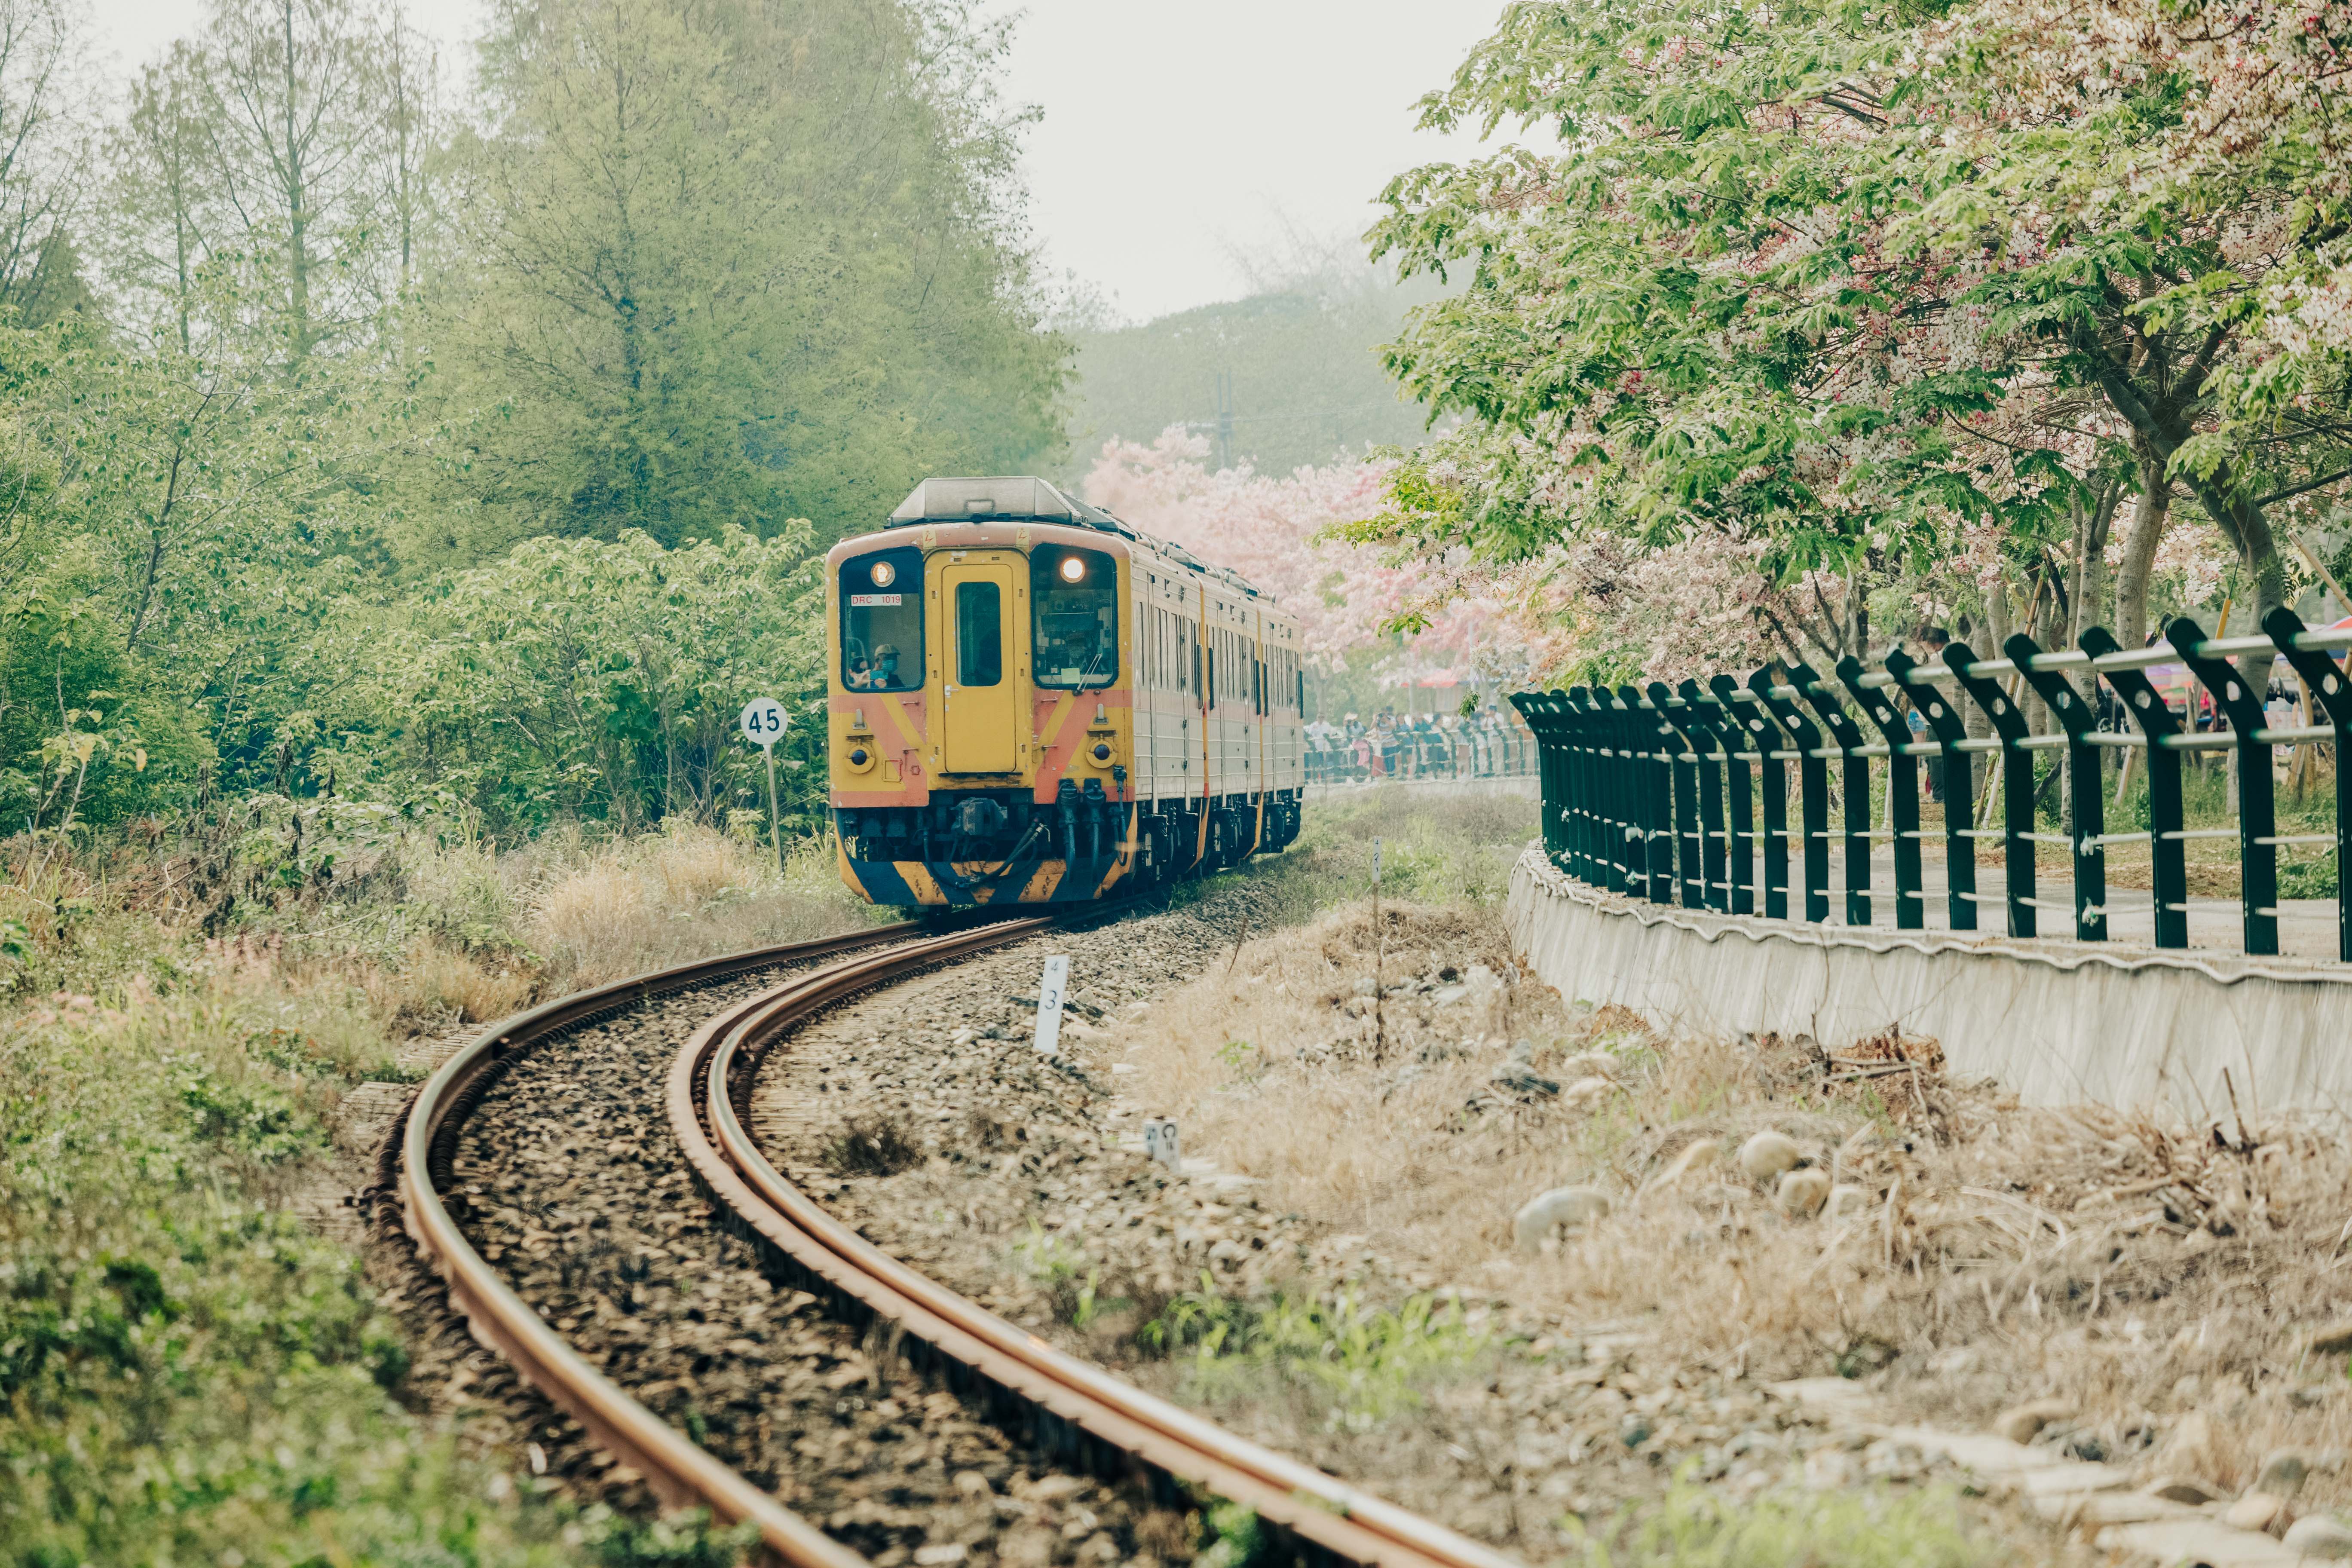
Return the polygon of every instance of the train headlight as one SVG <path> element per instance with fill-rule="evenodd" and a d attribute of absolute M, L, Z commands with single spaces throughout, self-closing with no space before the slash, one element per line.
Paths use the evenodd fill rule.
<path fill-rule="evenodd" d="M 896 580 L 896 566 L 887 561 L 878 561 L 871 567 L 870 581 L 877 588 L 887 588 Z"/>
<path fill-rule="evenodd" d="M 853 746 L 846 754 L 845 761 L 848 767 L 854 771 L 864 771 L 869 767 L 873 760 L 872 753 L 866 746 Z"/>
<path fill-rule="evenodd" d="M 1061 576 L 1065 581 L 1075 584 L 1082 580 L 1085 574 L 1086 567 L 1084 561 L 1076 555 L 1066 556 L 1058 569 Z"/>
<path fill-rule="evenodd" d="M 1113 750 L 1109 742 L 1097 741 L 1091 748 L 1090 754 L 1097 765 L 1108 764 L 1113 755 Z"/>

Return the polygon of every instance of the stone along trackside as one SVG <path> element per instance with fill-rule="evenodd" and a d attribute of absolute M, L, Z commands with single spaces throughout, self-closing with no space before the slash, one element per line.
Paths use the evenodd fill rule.
<path fill-rule="evenodd" d="M 562 1336 L 637 1399 L 820 1527 L 880 1563 L 1150 1563 L 1190 1545 L 1180 1516 L 1155 1510 L 1139 1488 L 1108 1485 L 1033 1458 L 886 1346 L 824 1314 L 811 1297 L 771 1286 L 745 1245 L 723 1230 L 691 1180 L 663 1119 L 664 1076 L 684 1038 L 716 1009 L 775 984 L 774 971 L 667 997 L 551 1038 L 516 1060 L 465 1123 L 446 1194 L 475 1247 Z M 549 1470 L 593 1484 L 611 1465 L 572 1424 L 541 1409 L 530 1425 Z"/>
<path fill-rule="evenodd" d="M 1344 1297 L 1385 1309 L 1439 1281 L 1392 1268 L 1356 1237 L 1261 1202 L 1255 1182 L 1193 1155 L 1173 1174 L 1146 1158 L 1140 1131 L 1156 1108 L 1129 1091 L 1138 1078 L 1130 1064 L 1108 1059 L 1173 991 L 1225 977 L 1241 937 L 1244 967 L 1272 941 L 1263 891 L 1230 883 L 1199 903 L 1091 931 L 1051 933 L 978 957 L 952 972 L 913 980 L 802 1026 L 763 1058 L 746 1122 L 781 1172 L 887 1252 L 1006 1318 L 1159 1394 L 1187 1395 L 1182 1361 L 1154 1346 L 1152 1323 L 1210 1296 L 1238 1302 Z M 1550 1392 L 1516 1365 L 1503 1370 L 1513 1408 L 1482 1408 L 1465 1420 L 1430 1407 L 1370 1434 L 1265 1426 L 1251 1409 L 1221 1405 L 1211 1413 L 1224 1426 L 1492 1545 L 1549 1552 L 1549 1531 L 1525 1531 L 1514 1518 L 1513 1486 L 1464 1485 L 1461 1468 L 1493 1417 L 1513 1429 L 1551 1402 Z M 1046 955 L 1070 956 L 1076 1011 L 1063 1024 L 1063 1053 L 1049 1060 L 1033 1048 L 1034 999 Z M 1759 1414 L 1766 1425 L 1810 1419 L 1792 1406 Z"/>
<path fill-rule="evenodd" d="M 1149 1259 L 1137 1266 L 1147 1291 L 1173 1295 L 1205 1268 L 1243 1292 L 1306 1261 L 1311 1230 L 1298 1216 L 1261 1211 L 1243 1181 L 1191 1160 L 1180 1183 L 1143 1156 L 1142 1124 L 1151 1109 L 1124 1100 L 1120 1068 L 1080 1065 L 1116 1022 L 1134 1019 L 1160 994 L 1228 957 L 1234 941 L 1264 927 L 1263 896 L 1243 884 L 1193 905 L 1087 931 L 1048 933 L 895 987 L 804 1026 L 763 1059 L 747 1121 L 779 1170 L 898 1257 L 1025 1328 L 1049 1329 L 1055 1310 L 1055 1237 L 1115 1227 Z M 1061 1028 L 1066 1054 L 1049 1060 L 1034 1050 L 1034 1000 L 1045 955 L 1070 955 L 1075 994 Z M 913 1190 L 861 1180 L 936 1157 L 945 1160 L 953 1176 Z M 850 1145 L 896 1138 L 905 1152 L 878 1165 Z M 1013 1216 L 1038 1224 L 1024 1235 Z"/>

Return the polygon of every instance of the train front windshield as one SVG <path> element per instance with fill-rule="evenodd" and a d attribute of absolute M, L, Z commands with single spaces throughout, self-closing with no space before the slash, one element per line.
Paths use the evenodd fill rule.
<path fill-rule="evenodd" d="M 925 678 L 923 638 L 923 560 L 920 549 L 908 546 L 851 558 L 841 566 L 842 679 L 851 690 L 910 690 L 921 688 Z"/>
<path fill-rule="evenodd" d="M 1032 591 L 1034 608 L 1034 681 L 1040 687 L 1087 689 L 1113 685 L 1118 675 L 1117 559 L 1106 552 L 1069 547 L 1051 547 L 1037 550 L 1032 555 Z"/>

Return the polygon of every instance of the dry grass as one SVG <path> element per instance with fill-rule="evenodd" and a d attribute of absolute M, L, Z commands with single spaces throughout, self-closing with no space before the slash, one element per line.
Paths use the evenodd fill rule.
<path fill-rule="evenodd" d="M 809 847 L 782 874 L 762 847 L 707 828 L 676 820 L 660 833 L 590 847 L 558 841 L 539 847 L 541 869 L 524 896 L 523 933 L 546 963 L 550 985 L 573 989 L 696 957 L 845 930 L 874 913 L 840 884 L 830 856 Z"/>
<path fill-rule="evenodd" d="M 1359 903 L 1303 930 L 1257 942 L 1154 1010 L 1134 1051 L 1144 1100 L 1185 1123 L 1187 1150 L 1262 1180 L 1261 1201 L 1358 1236 L 1416 1285 L 1456 1284 L 1502 1298 L 1528 1323 L 1646 1335 L 1662 1359 L 1749 1377 L 1874 1373 L 1887 1399 L 1946 1426 L 1979 1426 L 2008 1403 L 2056 1393 L 2082 1413 L 2052 1435 L 2080 1452 L 2241 1487 L 2270 1448 L 2352 1447 L 2342 1357 L 2315 1363 L 2303 1351 L 2310 1329 L 2338 1315 L 2352 1232 L 2352 1149 L 2338 1127 L 2287 1119 L 2197 1124 L 2095 1107 L 2025 1109 L 1990 1086 L 1947 1082 L 1932 1041 L 1664 1040 L 1620 1010 L 1575 1013 L 1528 979 L 1433 1006 L 1426 994 L 1386 998 L 1375 1016 L 1359 991 L 1379 963 L 1387 984 L 1480 965 L 1510 975 L 1500 922 L 1486 912 L 1388 906 L 1380 932 Z M 1767 1126 L 1795 1139 L 1808 1162 L 1862 1189 L 1862 1211 L 1839 1222 L 1787 1219 L 1728 1157 Z M 1616 1200 L 1612 1215 L 1530 1256 L 1514 1247 L 1513 1213 L 1531 1194 L 1570 1183 L 1597 1185 Z M 1515 1039 L 1532 1043 L 1529 1068 L 1557 1083 L 1605 1076 L 1591 1098 L 1517 1093 L 1492 1081 Z M 1671 1190 L 1654 1184 L 1677 1154 L 1701 1137 L 1717 1141 L 1727 1159 Z M 2310 1495 L 2335 1498 L 2345 1479 L 2321 1478 Z"/>
<path fill-rule="evenodd" d="M 385 1038 L 498 1020 L 541 998 L 696 958 L 855 928 L 876 913 L 841 886 L 829 850 L 803 845 L 782 872 L 763 846 L 677 819 L 660 831 L 629 839 L 593 839 L 576 827 L 556 829 L 534 843 L 507 851 L 459 833 L 416 832 L 384 857 L 391 870 L 342 901 L 276 911 L 269 925 L 205 941 L 210 954 L 268 971 L 273 1011 L 301 1015 L 319 1028 L 373 1037 L 361 1054 L 381 1054 Z M 60 943 L 49 929 L 58 900 L 19 900 L 37 918 L 53 917 L 34 934 L 46 961 L 37 984 L 79 990 L 80 969 L 123 967 L 121 943 L 137 940 L 163 951 L 191 935 L 189 920 L 121 918 L 103 922 L 77 943 Z"/>
<path fill-rule="evenodd" d="M 398 997 L 402 1011 L 419 1019 L 454 1018 L 463 1023 L 488 1023 L 511 1016 L 530 1001 L 536 988 L 536 976 L 520 965 L 481 960 L 426 936 L 412 946 L 401 973 Z"/>

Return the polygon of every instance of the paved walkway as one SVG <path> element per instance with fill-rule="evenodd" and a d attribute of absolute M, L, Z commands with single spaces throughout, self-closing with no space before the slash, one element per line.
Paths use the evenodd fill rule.
<path fill-rule="evenodd" d="M 2338 907 L 2334 899 L 2285 900 L 2278 906 L 2281 954 L 2325 961 L 2336 959 Z M 2192 896 L 2187 916 L 2190 947 L 2227 952 L 2242 952 L 2242 905 L 2236 900 Z M 2116 887 L 2111 879 L 2107 892 L 2109 941 L 2146 946 L 2154 944 L 2153 894 L 2146 889 Z M 2062 867 L 2042 866 L 2036 886 L 2038 932 L 2041 936 L 2071 939 L 2074 936 L 2071 875 Z M 1979 931 L 1990 934 L 2006 933 L 2005 879 L 2000 866 L 1979 864 L 1977 869 Z M 1895 876 L 1891 850 L 1880 849 L 1872 856 L 1871 929 L 1895 929 Z M 1948 930 L 1950 925 L 1945 861 L 1930 855 L 1923 859 L 1923 900 L 1926 930 Z M 1843 844 L 1832 841 L 1829 860 L 1829 925 L 1846 925 Z M 1801 858 L 1791 847 L 1790 908 L 1802 913 Z M 1759 851 L 1751 879 L 1761 912 L 1762 868 Z"/>

